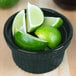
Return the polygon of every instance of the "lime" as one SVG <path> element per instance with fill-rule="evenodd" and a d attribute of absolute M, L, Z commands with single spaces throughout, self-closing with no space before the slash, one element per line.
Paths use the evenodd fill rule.
<path fill-rule="evenodd" d="M 43 23 L 44 19 L 44 16 L 42 10 L 37 6 L 30 3 L 28 3 L 27 12 L 27 31 L 30 32 L 31 32 Z"/>
<path fill-rule="evenodd" d="M 44 21 L 42 25 L 47 25 L 52 26 L 58 28 L 63 24 L 63 20 L 59 17 L 46 17 L 45 16 Z"/>
<path fill-rule="evenodd" d="M 0 7 L 4 8 L 8 8 L 13 6 L 20 0 L 0 0 Z"/>
<path fill-rule="evenodd" d="M 25 16 L 25 12 L 26 11 L 22 10 L 21 11 L 16 14 L 18 15 L 16 15 L 12 25 L 12 32 L 14 36 L 14 32 L 15 33 L 18 31 L 25 33 L 26 33 L 26 25 Z"/>
<path fill-rule="evenodd" d="M 49 26 L 44 26 L 46 25 L 39 27 L 35 32 L 35 33 L 39 38 L 44 40 L 48 42 L 48 46 L 51 48 L 55 48 L 56 47 L 61 43 L 61 38 L 62 40 L 60 31 L 56 28 Z"/>
<path fill-rule="evenodd" d="M 44 51 L 44 50 L 46 47 L 47 46 L 47 42 L 38 38 L 35 37 L 31 35 L 26 33 L 26 34 L 21 32 L 17 32 L 16 34 L 15 32 L 14 39 L 16 44 L 23 49 L 27 50 L 36 51 Z"/>

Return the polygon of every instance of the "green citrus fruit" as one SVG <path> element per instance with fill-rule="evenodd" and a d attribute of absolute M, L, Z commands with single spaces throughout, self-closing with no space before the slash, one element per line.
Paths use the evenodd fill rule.
<path fill-rule="evenodd" d="M 0 0 L 0 7 L 4 8 L 8 8 L 13 6 L 20 0 Z"/>
<path fill-rule="evenodd" d="M 30 3 L 28 3 L 27 12 L 27 31 L 30 32 L 31 32 L 42 24 L 44 20 L 44 16 L 42 10 L 37 6 Z"/>
<path fill-rule="evenodd" d="M 35 37 L 31 35 L 26 33 L 26 34 L 21 32 L 17 32 L 16 34 L 15 32 L 14 39 L 16 44 L 23 49 L 33 51 L 44 51 L 47 45 L 47 41 L 45 41 L 41 39 Z"/>
<path fill-rule="evenodd" d="M 48 42 L 48 46 L 51 48 L 54 48 L 58 46 L 61 42 L 62 37 L 60 31 L 56 28 L 49 26 L 44 26 L 46 25 L 39 27 L 35 32 L 35 33 L 39 38 L 44 40 Z"/>
<path fill-rule="evenodd" d="M 20 10 L 22 11 L 18 12 L 14 19 L 12 26 L 12 32 L 14 36 L 14 32 L 15 33 L 18 31 L 25 33 L 26 33 L 26 26 L 25 15 L 25 11 L 24 10 Z"/>
<path fill-rule="evenodd" d="M 46 17 L 45 16 L 44 21 L 42 25 L 47 25 L 52 26 L 58 28 L 63 24 L 63 20 L 59 17 Z"/>

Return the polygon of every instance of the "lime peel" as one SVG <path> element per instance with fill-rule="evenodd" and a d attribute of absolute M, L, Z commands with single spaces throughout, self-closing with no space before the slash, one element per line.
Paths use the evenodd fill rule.
<path fill-rule="evenodd" d="M 9 8 L 14 6 L 15 5 L 20 1 L 18 0 L 0 0 L 0 7 L 6 9 L 4 8 Z"/>
<path fill-rule="evenodd" d="M 46 25 L 40 27 L 35 31 L 35 35 L 39 37 L 39 38 L 44 40 L 48 42 L 48 47 L 50 48 L 54 48 L 58 46 L 61 42 L 62 39 L 60 31 L 56 28 L 49 26 L 44 26 Z"/>
<path fill-rule="evenodd" d="M 25 33 L 25 34 L 21 32 L 17 32 L 16 34 L 15 32 L 14 39 L 16 44 L 23 49 L 31 51 L 44 51 L 47 46 L 47 41 L 43 40 L 42 40 L 31 35 L 27 33 Z"/>

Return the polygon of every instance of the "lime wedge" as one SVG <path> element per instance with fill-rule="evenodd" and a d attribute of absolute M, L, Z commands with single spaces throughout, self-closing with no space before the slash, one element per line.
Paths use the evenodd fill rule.
<path fill-rule="evenodd" d="M 44 51 L 47 45 L 47 42 L 38 38 L 35 37 L 31 35 L 26 33 L 26 34 L 21 32 L 17 32 L 16 34 L 15 32 L 14 39 L 16 44 L 23 49 L 30 51 L 28 50 L 33 51 Z"/>
<path fill-rule="evenodd" d="M 20 12 L 19 11 L 15 17 L 14 22 L 13 20 L 12 31 L 13 35 L 18 31 L 25 33 L 26 33 L 26 27 L 25 16 L 25 12 L 26 11 L 22 10 Z"/>
<path fill-rule="evenodd" d="M 50 48 L 54 48 L 58 46 L 61 42 L 62 38 L 60 31 L 56 28 L 49 26 L 47 26 L 43 25 L 45 26 L 40 26 L 35 32 L 36 36 L 40 37 L 39 38 L 44 40 L 48 42 L 48 47 Z"/>
<path fill-rule="evenodd" d="M 38 6 L 28 3 L 27 12 L 27 31 L 30 32 L 31 32 L 43 23 L 44 19 L 44 16 L 42 11 Z"/>
<path fill-rule="evenodd" d="M 52 26 L 58 28 L 63 24 L 63 20 L 59 17 L 46 17 L 45 16 L 44 21 L 42 25 L 47 25 Z"/>

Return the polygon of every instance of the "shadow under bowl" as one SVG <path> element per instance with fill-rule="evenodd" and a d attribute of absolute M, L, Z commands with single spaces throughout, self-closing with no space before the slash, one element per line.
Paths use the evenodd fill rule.
<path fill-rule="evenodd" d="M 14 41 L 12 35 L 12 23 L 15 17 L 18 12 L 11 16 L 6 22 L 4 28 L 4 36 L 7 43 L 11 50 L 12 54 L 14 60 L 17 65 L 18 66 L 24 70 L 28 72 L 35 73 L 43 73 L 48 72 L 58 67 L 59 65 L 62 61 L 64 56 L 65 50 L 68 46 L 69 45 L 73 35 L 73 31 L 71 23 L 70 23 L 66 17 L 59 13 L 51 9 L 41 8 L 44 14 L 44 16 L 55 17 L 60 17 L 62 18 L 64 22 L 63 25 L 58 29 L 61 31 L 62 35 L 62 42 L 59 46 L 54 49 L 49 49 L 48 51 L 36 52 L 35 52 L 24 50 L 17 46 Z M 26 13 L 26 10 L 25 11 Z"/>

